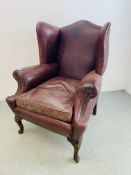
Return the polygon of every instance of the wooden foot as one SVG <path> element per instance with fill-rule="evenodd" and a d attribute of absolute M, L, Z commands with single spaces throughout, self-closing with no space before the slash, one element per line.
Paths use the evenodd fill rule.
<path fill-rule="evenodd" d="M 81 145 L 77 143 L 77 144 L 72 145 L 74 146 L 74 156 L 73 156 L 75 161 L 78 163 L 79 161 L 79 157 L 78 153 L 80 146 Z"/>
<path fill-rule="evenodd" d="M 24 129 L 21 119 L 19 119 L 19 118 L 15 116 L 15 121 L 18 125 L 20 129 L 19 129 L 18 133 L 21 134 L 24 132 Z"/>
<path fill-rule="evenodd" d="M 97 111 L 97 102 L 93 110 L 93 115 L 96 115 Z"/>
<path fill-rule="evenodd" d="M 82 139 L 79 141 L 75 141 L 71 138 L 67 138 L 68 141 L 73 145 L 74 149 L 74 156 L 73 157 L 76 163 L 77 162 L 78 163 L 79 162 L 79 158 L 78 151 L 79 151 Z"/>

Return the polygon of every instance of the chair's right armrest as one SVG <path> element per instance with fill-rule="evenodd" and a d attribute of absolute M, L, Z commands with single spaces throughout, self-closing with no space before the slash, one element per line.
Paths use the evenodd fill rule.
<path fill-rule="evenodd" d="M 28 67 L 16 70 L 13 72 L 13 76 L 18 83 L 18 88 L 16 93 L 14 94 L 16 95 L 8 96 L 6 99 L 6 101 L 12 110 L 13 112 L 16 106 L 16 96 L 25 92 L 26 92 L 31 89 L 44 82 L 45 81 L 49 80 L 49 79 L 54 77 L 56 76 L 58 72 L 58 68 L 57 64 L 53 63 L 51 64 L 44 64 L 33 66 Z"/>
<path fill-rule="evenodd" d="M 28 67 L 16 70 L 13 72 L 13 76 L 18 83 L 18 88 L 16 94 L 21 94 L 31 89 L 44 82 L 57 75 L 58 69 L 58 68 L 57 64 L 53 63 L 51 64 L 44 64 L 33 66 Z"/>
<path fill-rule="evenodd" d="M 26 92 L 31 89 L 37 86 L 45 81 L 49 80 L 49 79 L 54 77 L 56 76 L 58 72 L 58 68 L 57 64 L 53 63 L 51 64 L 44 64 L 33 66 L 28 67 L 16 70 L 13 72 L 13 76 L 18 83 L 18 88 L 16 93 L 14 94 L 16 95 L 8 96 L 6 99 L 6 101 L 12 110 L 13 112 L 16 106 L 16 96 L 25 92 Z"/>

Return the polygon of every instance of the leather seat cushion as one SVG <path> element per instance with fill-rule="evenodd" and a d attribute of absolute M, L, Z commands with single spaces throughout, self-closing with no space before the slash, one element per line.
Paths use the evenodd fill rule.
<path fill-rule="evenodd" d="M 79 81 L 78 80 L 61 77 L 56 77 L 52 79 L 43 83 L 35 88 L 21 95 L 18 95 L 16 98 L 16 105 L 19 107 L 32 112 L 50 117 L 61 120 L 66 122 L 70 122 L 72 117 L 72 111 L 74 96 L 77 86 Z"/>

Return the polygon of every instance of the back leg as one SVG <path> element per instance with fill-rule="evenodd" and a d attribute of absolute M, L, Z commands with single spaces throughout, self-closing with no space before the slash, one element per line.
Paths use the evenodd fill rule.
<path fill-rule="evenodd" d="M 20 129 L 19 129 L 18 133 L 21 134 L 24 132 L 24 128 L 21 120 L 19 117 L 15 116 L 15 121 L 18 125 Z"/>
<path fill-rule="evenodd" d="M 97 111 L 97 102 L 96 105 L 94 107 L 93 111 L 93 115 L 96 115 Z"/>

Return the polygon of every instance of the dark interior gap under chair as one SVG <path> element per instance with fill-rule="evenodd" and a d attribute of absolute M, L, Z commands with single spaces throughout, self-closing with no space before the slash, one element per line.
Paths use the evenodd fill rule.
<path fill-rule="evenodd" d="M 16 70 L 12 73 L 18 84 L 18 89 L 15 95 L 7 97 L 6 101 L 14 113 L 16 122 L 20 128 L 19 134 L 22 134 L 24 130 L 22 123 L 22 119 L 24 119 L 40 126 L 67 137 L 68 141 L 74 146 L 74 159 L 77 163 L 79 160 L 78 152 L 82 141 L 83 134 L 87 126 L 88 120 L 91 114 L 96 115 L 96 105 L 101 88 L 102 76 L 105 70 L 107 64 L 109 45 L 109 39 L 110 23 L 107 23 L 102 27 L 85 20 L 81 20 L 70 25 L 60 28 L 51 25 L 44 22 L 39 22 L 36 27 L 39 50 L 40 64 L 33 66 Z"/>

